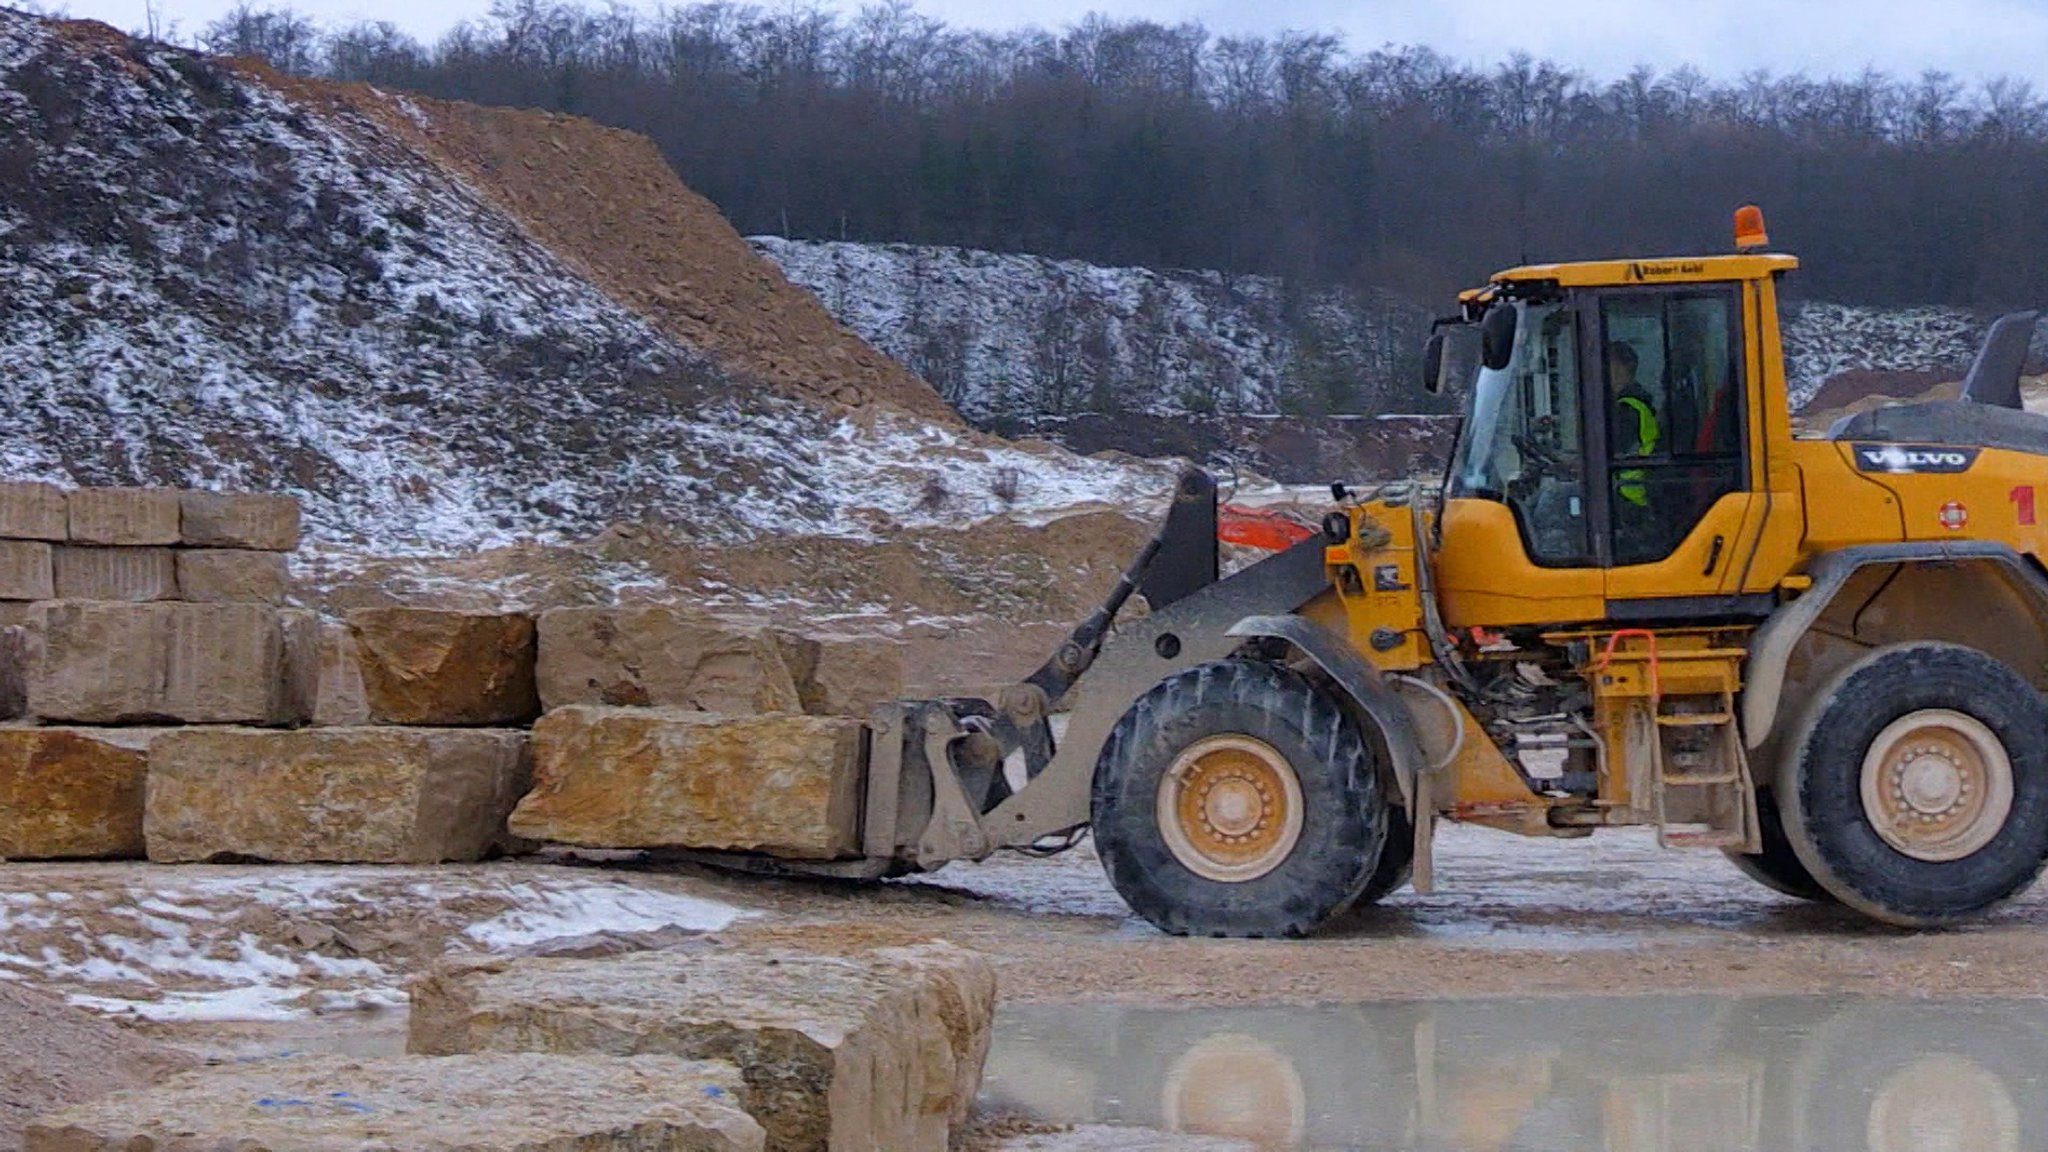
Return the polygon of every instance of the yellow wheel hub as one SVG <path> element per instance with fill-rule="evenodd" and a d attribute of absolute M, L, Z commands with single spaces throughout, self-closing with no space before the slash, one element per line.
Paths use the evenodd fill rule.
<path fill-rule="evenodd" d="M 1899 718 L 1880 732 L 1865 755 L 1860 784 L 1865 814 L 1874 830 L 1891 847 L 1912 858 L 1936 863 L 1961 859 L 1983 848 L 1995 838 L 2011 812 L 2014 785 L 2011 761 L 1998 737 L 1972 716 L 1946 709 L 1925 709 Z"/>
<path fill-rule="evenodd" d="M 1244 882 L 1268 874 L 1290 855 L 1299 841 L 1304 813 L 1299 777 L 1283 755 L 1266 743 L 1243 735 L 1218 735 L 1195 742 L 1176 758 L 1161 780 L 1157 811 L 1161 834 L 1177 860 L 1200 877 L 1223 882 Z"/>

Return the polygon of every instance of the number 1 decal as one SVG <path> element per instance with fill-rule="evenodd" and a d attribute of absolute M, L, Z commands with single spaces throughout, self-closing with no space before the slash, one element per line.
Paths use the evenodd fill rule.
<path fill-rule="evenodd" d="M 2022 485 L 2013 487 L 2008 497 L 2014 505 L 2017 523 L 2023 526 L 2036 525 L 2035 490 L 2033 486 Z"/>

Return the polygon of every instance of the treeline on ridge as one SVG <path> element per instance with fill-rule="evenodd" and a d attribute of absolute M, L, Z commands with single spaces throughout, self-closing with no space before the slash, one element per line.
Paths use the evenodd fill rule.
<path fill-rule="evenodd" d="M 1418 47 L 1357 51 L 1330 35 L 1217 36 L 1199 25 L 1091 18 L 1064 29 L 992 33 L 953 27 L 897 2 L 853 14 L 717 2 L 654 10 L 501 0 L 487 16 L 422 45 L 385 23 L 325 29 L 290 9 L 239 8 L 195 37 L 210 52 L 264 57 L 280 68 L 484 103 L 550 108 L 644 133 L 745 232 L 1019 250 L 1110 263 L 1271 274 L 1308 284 L 1374 284 L 1429 300 L 1515 261 L 1724 250 L 1730 210 L 1746 200 L 1765 204 L 1777 243 L 1806 257 L 1805 295 L 1866 303 L 2017 304 L 2048 298 L 2048 218 L 2034 198 L 2048 183 L 2048 104 L 2025 82 L 2002 77 L 1974 84 L 1937 72 L 1904 80 L 1873 72 L 1838 78 L 1639 71 L 1609 82 L 1523 56 L 1479 67 Z"/>

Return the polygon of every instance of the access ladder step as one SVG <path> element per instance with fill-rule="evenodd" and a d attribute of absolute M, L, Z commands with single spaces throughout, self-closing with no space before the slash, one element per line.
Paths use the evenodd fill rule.
<path fill-rule="evenodd" d="M 1742 778 L 1740 773 L 1736 771 L 1694 774 L 1684 773 L 1666 773 L 1662 779 L 1667 786 L 1710 786 L 1732 784 L 1740 782 Z"/>
<path fill-rule="evenodd" d="M 1656 716 L 1656 722 L 1659 726 L 1670 727 L 1691 727 L 1724 725 L 1732 722 L 1734 717 L 1727 713 L 1661 713 Z"/>
<path fill-rule="evenodd" d="M 1718 848 L 1741 847 L 1746 843 L 1746 836 L 1739 830 L 1685 830 L 1665 829 L 1663 837 L 1664 846 L 1679 848 Z"/>

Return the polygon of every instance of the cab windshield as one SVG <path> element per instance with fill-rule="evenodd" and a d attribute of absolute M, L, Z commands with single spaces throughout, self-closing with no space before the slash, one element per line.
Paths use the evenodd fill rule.
<path fill-rule="evenodd" d="M 1454 457 L 1449 496 L 1500 501 L 1512 508 L 1531 561 L 1547 567 L 1589 563 L 1590 551 L 1583 483 L 1577 313 L 1565 302 L 1517 302 L 1497 304 L 1518 311 L 1510 359 L 1502 369 L 1482 368 L 1472 390 L 1469 413 Z"/>

